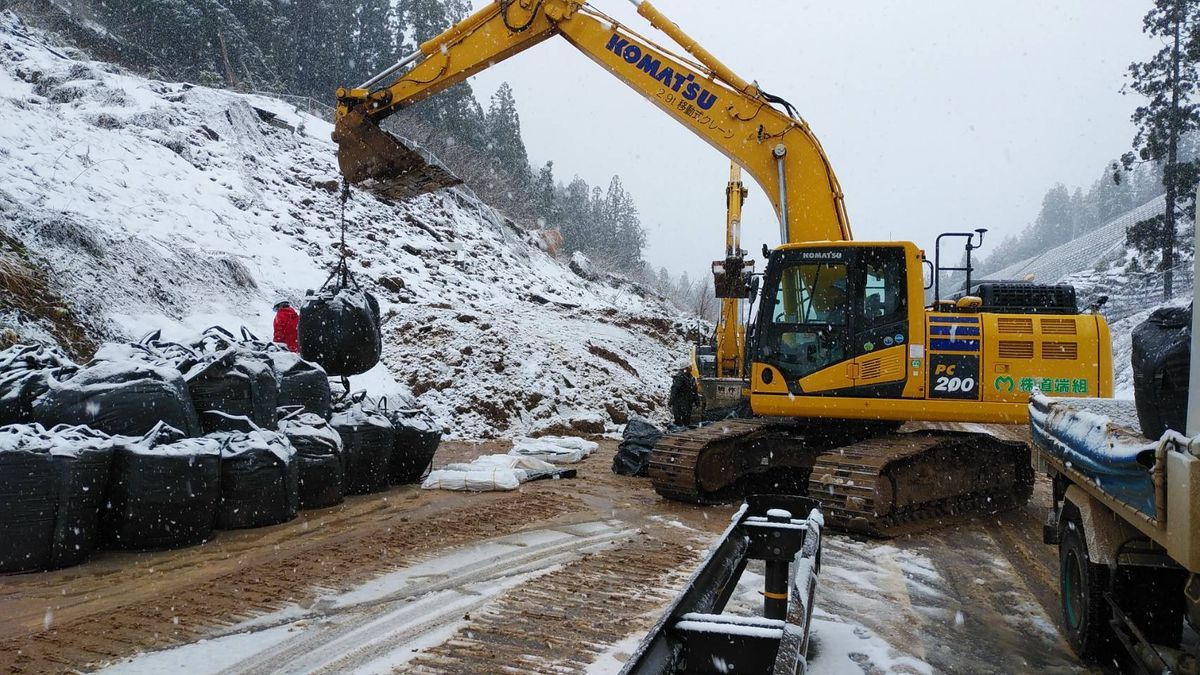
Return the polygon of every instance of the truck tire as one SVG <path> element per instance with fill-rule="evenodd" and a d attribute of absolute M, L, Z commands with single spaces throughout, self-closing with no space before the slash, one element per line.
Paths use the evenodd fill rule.
<path fill-rule="evenodd" d="M 1064 511 L 1060 526 L 1059 548 L 1060 568 L 1060 601 L 1065 635 L 1072 649 L 1084 661 L 1098 661 L 1109 653 L 1115 640 L 1109 624 L 1111 613 L 1103 594 L 1108 587 L 1109 571 L 1107 567 L 1090 562 L 1081 519 L 1076 511 L 1068 507 Z"/>

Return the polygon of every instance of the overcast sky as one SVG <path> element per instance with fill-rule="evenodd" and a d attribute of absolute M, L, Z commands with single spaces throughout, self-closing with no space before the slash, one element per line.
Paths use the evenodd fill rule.
<path fill-rule="evenodd" d="M 1019 230 L 1035 218 L 1043 195 L 1056 181 L 1088 189 L 1106 163 L 1128 149 L 1133 132 L 1129 117 L 1139 98 L 1120 94 L 1127 65 L 1152 53 L 1156 45 L 1140 32 L 1150 0 L 1013 0 L 987 3 L 956 0 L 821 2 L 806 0 L 739 0 L 732 2 L 657 0 L 655 4 L 747 80 L 758 80 L 764 89 L 792 101 L 820 139 L 842 183 L 856 240 L 911 239 L 932 252 L 933 238 L 942 231 L 988 227 L 996 236 Z M 722 256 L 727 159 L 556 37 L 478 75 L 471 82 L 484 102 L 504 80 L 513 86 L 530 159 L 537 165 L 552 159 L 560 182 L 578 175 L 604 187 L 618 173 L 639 204 L 649 240 L 646 259 L 675 273 L 706 274 L 710 261 Z M 742 247 L 752 250 L 778 243 L 778 223 L 758 185 L 750 184 Z M 657 35 L 625 0 L 595 0 L 594 4 L 639 31 Z"/>

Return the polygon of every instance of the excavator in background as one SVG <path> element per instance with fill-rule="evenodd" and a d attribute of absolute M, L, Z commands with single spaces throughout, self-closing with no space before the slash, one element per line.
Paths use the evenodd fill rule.
<path fill-rule="evenodd" d="M 819 141 L 791 104 L 737 75 L 646 0 L 631 0 L 640 15 L 685 52 L 672 51 L 580 0 L 496 0 L 420 46 L 420 50 L 355 88 L 339 88 L 334 135 L 341 169 L 348 182 L 386 194 L 406 195 L 431 185 L 416 152 L 378 126 L 388 116 L 550 38 L 560 37 L 744 169 L 762 187 L 779 220 L 782 245 L 765 252 L 767 261 L 746 350 L 750 416 L 663 436 L 651 455 L 649 474 L 656 492 L 668 498 L 698 503 L 728 502 L 748 490 L 792 488 L 817 500 L 828 524 L 882 537 L 939 521 L 944 515 L 973 510 L 992 511 L 1027 501 L 1033 487 L 1029 445 L 1009 426 L 1025 423 L 1028 392 L 1035 388 L 1069 397 L 1110 396 L 1112 388 L 1111 343 L 1107 323 L 1098 315 L 1078 312 L 1073 287 L 989 282 L 967 287 L 962 297 L 925 304 L 925 266 L 931 267 L 936 282 L 942 271 L 911 241 L 854 241 L 840 186 Z M 584 128 L 587 110 L 562 120 L 568 134 Z"/>
<path fill-rule="evenodd" d="M 669 395 L 669 407 L 676 425 L 689 424 L 696 421 L 718 419 L 736 413 L 746 401 L 743 393 L 746 388 L 745 349 L 746 323 L 743 315 L 746 298 L 753 296 L 755 262 L 747 259 L 747 251 L 741 249 L 741 214 L 748 192 L 741 181 L 741 167 L 731 162 L 729 179 L 726 189 L 726 228 L 725 259 L 712 262 L 715 295 L 720 301 L 720 312 L 715 332 L 711 339 L 702 340 L 692 347 L 688 366 L 675 373 Z"/>

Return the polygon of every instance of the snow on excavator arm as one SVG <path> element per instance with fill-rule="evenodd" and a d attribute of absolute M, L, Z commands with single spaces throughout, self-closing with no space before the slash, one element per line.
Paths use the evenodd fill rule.
<path fill-rule="evenodd" d="M 780 220 L 782 242 L 851 240 L 852 236 L 839 183 L 816 137 L 799 116 L 782 112 L 775 105 L 791 106 L 737 76 L 648 2 L 632 0 L 641 15 L 685 50 L 692 59 L 668 52 L 578 0 L 497 0 L 421 46 L 419 51 L 355 89 L 339 88 L 334 140 L 339 146 L 339 162 L 344 176 L 352 183 L 399 184 L 393 195 L 420 194 L 405 183 L 421 182 L 436 189 L 438 182 L 422 175 L 422 158 L 396 138 L 378 128 L 383 119 L 557 34 L 746 170 L 766 192 Z"/>

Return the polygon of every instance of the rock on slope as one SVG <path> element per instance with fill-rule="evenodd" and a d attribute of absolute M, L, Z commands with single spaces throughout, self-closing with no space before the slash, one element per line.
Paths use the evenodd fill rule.
<path fill-rule="evenodd" d="M 53 283 L 95 335 L 132 338 L 152 328 L 163 328 L 167 337 L 182 337 L 214 324 L 247 325 L 261 334 L 270 332 L 270 306 L 277 296 L 299 301 L 306 289 L 320 287 L 337 256 L 339 232 L 338 178 L 329 124 L 275 99 L 145 79 L 65 48 L 6 12 L 0 14 L 0 226 L 51 269 Z M 685 353 L 684 317 L 658 297 L 621 279 L 586 281 L 540 250 L 529 236 L 507 224 L 466 192 L 447 191 L 399 205 L 357 191 L 346 208 L 351 270 L 379 296 L 385 315 L 385 364 L 460 438 L 522 433 L 571 421 L 590 429 L 622 423 L 629 412 L 652 413 L 661 408 L 668 387 L 667 368 Z M 18 327 L 28 335 L 40 334 L 28 321 Z"/>

